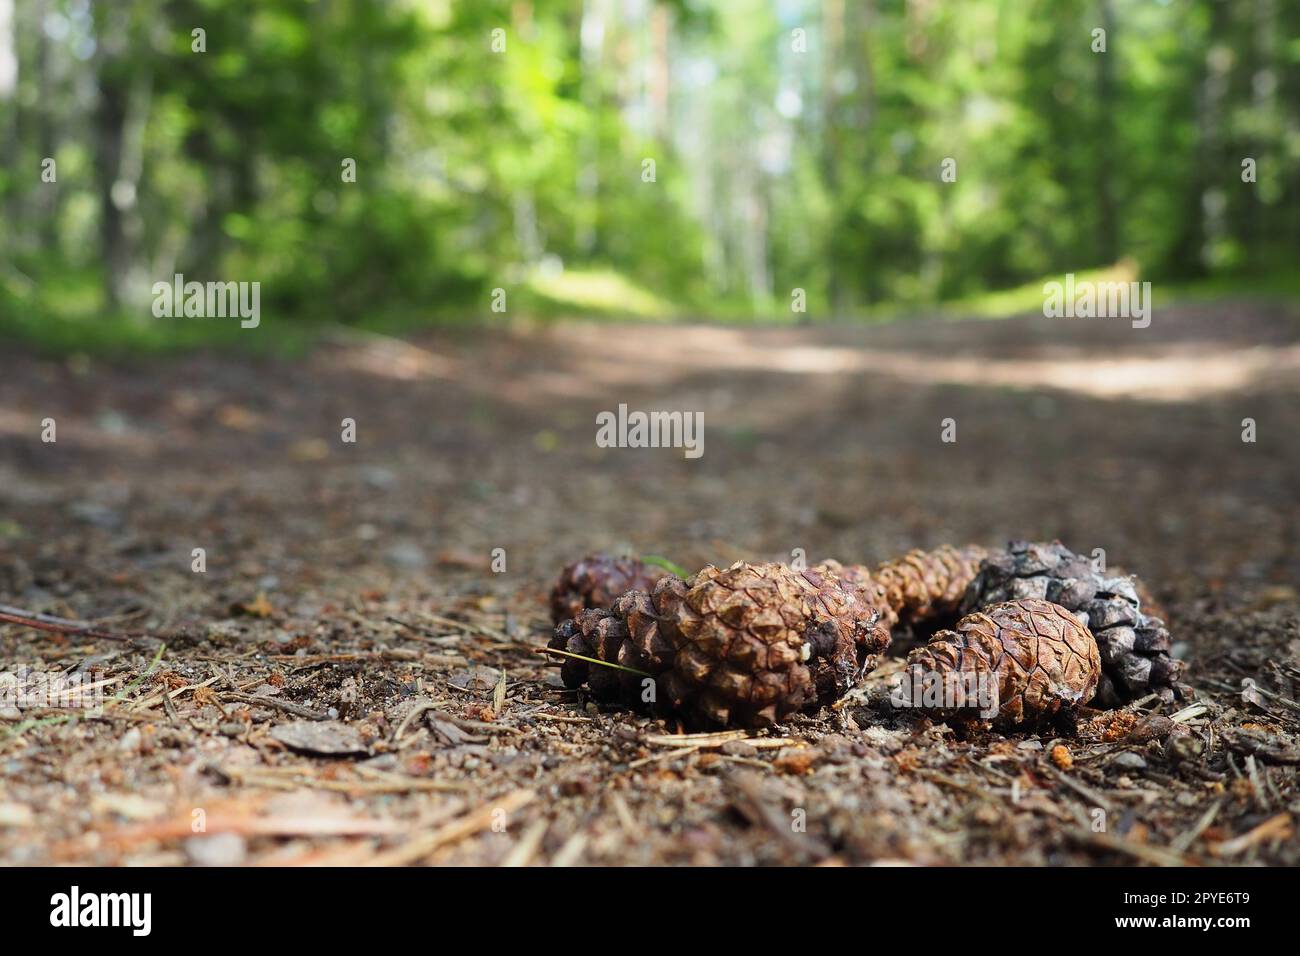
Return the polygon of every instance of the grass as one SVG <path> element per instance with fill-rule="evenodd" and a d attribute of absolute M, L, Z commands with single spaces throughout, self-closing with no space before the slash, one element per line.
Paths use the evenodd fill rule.
<path fill-rule="evenodd" d="M 279 318 L 267 307 L 257 329 L 242 329 L 237 319 L 155 318 L 147 312 L 103 312 L 96 278 L 90 273 L 67 272 L 38 284 L 23 276 L 0 274 L 0 341 L 17 341 L 41 353 L 53 355 L 85 354 L 97 357 L 124 357 L 212 349 L 259 355 L 296 357 L 339 327 L 338 316 Z M 508 291 L 508 313 L 496 314 L 484 309 L 383 307 L 350 324 L 362 330 L 408 336 L 430 327 L 473 328 L 570 319 L 655 322 L 699 320 L 739 324 L 792 324 L 804 320 L 827 321 L 813 312 L 806 315 L 777 311 L 760 315 L 742 303 L 723 301 L 701 310 L 667 299 L 612 269 L 572 269 L 551 273 L 535 270 Z M 932 305 L 882 304 L 858 310 L 838 321 L 880 323 L 927 315 L 953 320 L 998 318 L 1041 310 L 1044 282 L 1064 279 L 1063 275 L 1046 277 L 1022 285 Z M 1153 290 L 1158 304 L 1226 298 L 1270 298 L 1300 301 L 1300 272 L 1276 272 L 1257 277 L 1225 277 L 1186 283 L 1157 283 Z M 1111 267 L 1076 273 L 1076 281 L 1130 281 L 1140 278 L 1135 265 L 1129 260 Z"/>
<path fill-rule="evenodd" d="M 611 270 L 570 270 L 555 273 L 533 272 L 527 283 L 527 292 L 534 300 L 534 310 L 555 313 L 574 313 L 588 315 L 620 315 L 639 321 L 668 320 L 680 312 L 679 306 L 638 285 L 627 277 Z"/>

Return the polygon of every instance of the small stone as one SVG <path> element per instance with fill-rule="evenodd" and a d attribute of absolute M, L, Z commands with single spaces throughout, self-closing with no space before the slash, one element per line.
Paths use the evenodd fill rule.
<path fill-rule="evenodd" d="M 380 466 L 364 466 L 361 471 L 364 482 L 375 489 L 387 491 L 396 487 L 398 483 L 398 476 L 393 470 Z"/>
<path fill-rule="evenodd" d="M 117 511 L 98 502 L 90 501 L 80 501 L 70 504 L 69 510 L 74 518 L 87 524 L 106 530 L 114 530 L 120 527 L 123 522 L 121 514 Z"/>
<path fill-rule="evenodd" d="M 428 558 L 424 551 L 415 544 L 407 542 L 400 542 L 392 545 L 385 551 L 385 559 L 391 565 L 402 570 L 422 570 L 428 565 Z"/>
<path fill-rule="evenodd" d="M 1180 725 L 1175 725 L 1164 741 L 1163 752 L 1167 759 L 1176 762 L 1198 759 L 1205 751 L 1205 742 L 1188 728 Z"/>
<path fill-rule="evenodd" d="M 1141 755 L 1133 751 L 1124 751 L 1115 756 L 1108 765 L 1118 771 L 1139 771 L 1147 768 L 1147 762 Z"/>
<path fill-rule="evenodd" d="M 196 836 L 188 838 L 185 843 L 185 851 L 191 863 L 201 866 L 238 866 L 244 863 L 247 853 L 246 842 L 242 836 L 232 833 L 221 833 L 208 836 Z"/>
<path fill-rule="evenodd" d="M 30 806 L 17 803 L 0 803 L 0 827 L 23 827 L 31 825 L 35 819 L 35 815 Z"/>

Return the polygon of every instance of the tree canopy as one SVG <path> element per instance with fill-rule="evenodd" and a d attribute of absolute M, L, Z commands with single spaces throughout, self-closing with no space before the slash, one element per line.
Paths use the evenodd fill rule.
<path fill-rule="evenodd" d="M 355 323 L 383 313 L 430 320 L 488 315 L 492 289 L 506 289 L 511 310 L 586 309 L 624 314 L 786 315 L 798 289 L 811 316 L 840 317 L 883 303 L 922 306 L 1130 260 L 1144 277 L 1173 281 L 1258 275 L 1294 267 L 1300 236 L 1300 6 L 1276 0 L 962 0 L 674 0 L 257 0 L 0 0 L 0 323 L 119 314 L 147 320 L 150 285 L 173 276 L 262 282 L 264 310 L 286 320 Z"/>

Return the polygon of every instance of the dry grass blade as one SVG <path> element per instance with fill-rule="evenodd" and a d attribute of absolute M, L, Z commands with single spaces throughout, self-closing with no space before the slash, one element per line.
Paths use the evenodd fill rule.
<path fill-rule="evenodd" d="M 1209 708 L 1203 704 L 1193 704 L 1181 710 L 1170 716 L 1170 720 L 1176 723 L 1183 723 L 1194 719 L 1208 712 Z"/>
<path fill-rule="evenodd" d="M 492 825 L 498 811 L 507 815 L 523 807 L 536 798 L 536 792 L 529 789 L 520 789 L 482 806 L 430 833 L 414 836 L 404 844 L 388 851 L 378 854 L 366 862 L 366 866 L 389 866 L 408 865 L 424 859 L 440 847 L 460 840 Z"/>
<path fill-rule="evenodd" d="M 1183 853 L 1187 851 L 1201 834 L 1210 826 L 1224 804 L 1225 800 L 1219 800 L 1206 811 L 1193 827 L 1172 841 L 1170 847 L 1174 852 Z"/>
<path fill-rule="evenodd" d="M 401 821 L 336 815 L 299 813 L 262 816 L 257 813 L 258 804 L 241 804 L 210 810 L 205 817 L 205 834 L 232 833 L 249 836 L 376 836 L 400 833 L 404 827 Z M 169 841 L 193 836 L 193 820 L 188 810 L 182 816 L 157 822 L 129 826 L 102 833 L 97 838 L 104 843 L 130 846 L 149 841 Z"/>
<path fill-rule="evenodd" d="M 436 710 L 436 704 L 427 698 L 423 698 L 413 704 L 394 731 L 390 739 L 391 744 L 399 741 L 403 734 L 412 723 L 423 714 L 432 710 Z"/>
<path fill-rule="evenodd" d="M 751 737 L 747 731 L 732 731 L 671 735 L 651 734 L 641 738 L 645 744 L 656 746 L 701 749 L 707 749 L 742 740 L 755 749 L 775 749 L 792 746 L 806 746 L 806 741 L 784 737 L 771 738 Z"/>
<path fill-rule="evenodd" d="M 507 684 L 507 677 L 505 668 L 502 667 L 499 679 L 494 689 L 493 698 L 493 711 L 498 717 L 503 713 L 506 698 Z"/>
<path fill-rule="evenodd" d="M 725 732 L 666 735 L 653 734 L 642 737 L 644 743 L 656 746 L 683 747 L 704 747 L 719 746 L 725 743 L 745 739 L 748 734 L 744 731 L 725 731 Z"/>
<path fill-rule="evenodd" d="M 535 856 L 549 828 L 549 820 L 543 818 L 534 821 L 524 832 L 517 843 L 502 861 L 500 865 L 506 868 L 515 868 L 527 866 Z"/>
<path fill-rule="evenodd" d="M 543 655 L 557 655 L 585 661 L 590 664 L 594 664 L 635 674 L 639 676 L 648 677 L 654 676 L 647 672 L 563 650 L 551 648 L 538 648 L 536 652 Z"/>

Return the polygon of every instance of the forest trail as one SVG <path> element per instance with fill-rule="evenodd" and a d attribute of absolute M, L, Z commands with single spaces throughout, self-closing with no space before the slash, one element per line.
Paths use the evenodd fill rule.
<path fill-rule="evenodd" d="M 904 859 L 922 863 L 1297 862 L 1295 786 L 1300 668 L 1300 317 L 1293 306 L 1243 301 L 1158 308 L 1149 330 L 1114 320 L 1043 319 L 785 327 L 562 325 L 539 331 L 428 332 L 409 341 L 357 335 L 330 341 L 299 362 L 206 354 L 114 364 L 10 355 L 0 389 L 0 602 L 170 637 L 156 666 L 157 641 L 121 645 L 0 626 L 0 669 L 66 669 L 89 655 L 107 682 L 103 715 L 73 722 L 54 712 L 0 712 L 0 862 L 792 862 Z M 1070 786 L 1046 736 L 968 741 L 865 700 L 781 727 L 786 743 L 711 741 L 678 748 L 656 736 L 674 730 L 637 717 L 580 710 L 536 651 L 548 637 L 543 594 L 564 563 L 596 548 L 664 555 L 684 566 L 806 555 L 869 562 L 941 542 L 998 544 L 1011 537 L 1055 539 L 1142 574 L 1163 603 L 1205 710 L 1179 717 L 1216 747 L 1204 761 L 1178 762 L 1151 741 L 1112 730 L 1071 741 Z M 704 413 L 705 450 L 597 448 L 595 415 L 619 407 Z M 1093 797 L 1105 802 L 1108 832 L 1087 828 Z M 1279 696 L 1243 702 L 1244 677 Z M 773 833 L 804 808 L 806 833 Z M 45 418 L 55 419 L 57 442 L 41 442 Z M 508 827 L 494 832 L 492 810 L 505 807 Z M 197 809 L 211 838 L 193 835 Z"/>

